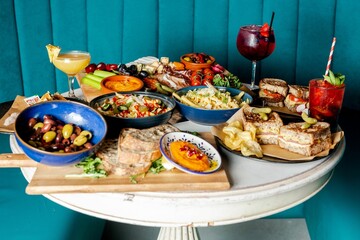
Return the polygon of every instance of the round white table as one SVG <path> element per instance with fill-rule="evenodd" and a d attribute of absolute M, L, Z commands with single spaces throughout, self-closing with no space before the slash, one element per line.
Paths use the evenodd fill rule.
<path fill-rule="evenodd" d="M 239 156 L 229 152 L 223 152 L 223 163 L 231 184 L 231 189 L 224 191 L 150 192 L 108 193 L 51 194 L 43 195 L 49 199 L 67 208 L 96 217 L 117 222 L 156 227 L 161 227 L 159 239 L 198 239 L 194 227 L 201 226 L 213 226 L 237 223 L 257 219 L 283 211 L 304 202 L 322 189 L 330 180 L 334 168 L 341 159 L 345 149 L 345 138 L 343 138 L 334 151 L 327 157 L 310 162 L 298 163 L 277 163 L 251 159 Z M 185 130 L 203 132 L 209 131 L 210 127 L 195 124 L 191 122 L 183 122 L 176 124 L 180 129 Z M 35 168 L 21 168 L 22 172 L 27 181 L 31 181 Z M 18 153 L 22 152 L 15 140 L 14 136 L 10 136 L 10 145 L 13 152 Z"/>

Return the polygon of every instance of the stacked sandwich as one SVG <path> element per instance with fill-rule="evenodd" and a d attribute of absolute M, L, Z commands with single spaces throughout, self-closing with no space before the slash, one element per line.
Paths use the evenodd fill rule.
<path fill-rule="evenodd" d="M 259 96 L 265 106 L 280 107 L 284 107 L 284 101 L 288 93 L 288 85 L 286 81 L 280 79 L 270 78 L 265 78 L 261 80 L 260 79 L 259 88 Z"/>
<path fill-rule="evenodd" d="M 273 111 L 269 108 L 260 108 L 252 107 L 246 104 L 240 111 L 240 120 L 245 131 L 251 131 L 255 126 L 256 130 L 256 138 L 259 144 L 273 144 L 278 145 L 278 136 L 281 126 L 283 126 L 283 123 L 280 117 L 277 113 Z"/>
<path fill-rule="evenodd" d="M 330 148 L 332 142 L 331 139 L 330 124 L 325 122 L 318 122 L 307 127 L 303 127 L 307 123 L 300 122 L 296 123 L 291 123 L 284 126 L 280 128 L 279 137 L 279 146 L 292 152 L 298 153 L 307 156 L 313 156 L 325 150 Z"/>
<path fill-rule="evenodd" d="M 256 128 L 256 138 L 258 142 L 263 145 L 270 144 L 277 145 L 292 152 L 298 153 L 307 156 L 312 156 L 330 148 L 332 142 L 331 139 L 330 124 L 325 122 L 317 122 L 316 119 L 308 117 L 304 112 L 302 115 L 304 122 L 291 123 L 286 125 L 285 126 L 277 113 L 270 110 L 270 108 L 258 108 L 245 105 L 240 111 L 240 120 L 245 131 L 250 131 L 254 128 Z"/>
<path fill-rule="evenodd" d="M 307 86 L 293 85 L 289 85 L 289 91 L 284 101 L 285 106 L 292 112 L 295 112 L 300 113 L 305 109 L 308 102 L 309 94 L 309 89 Z"/>
<path fill-rule="evenodd" d="M 288 85 L 286 81 L 280 79 L 270 78 L 265 78 L 260 81 L 259 86 L 260 90 L 259 91 L 259 96 L 262 101 L 264 106 L 279 107 L 286 107 L 289 111 L 297 113 L 301 113 L 307 106 L 309 95 L 309 90 L 307 86 L 293 85 Z"/>

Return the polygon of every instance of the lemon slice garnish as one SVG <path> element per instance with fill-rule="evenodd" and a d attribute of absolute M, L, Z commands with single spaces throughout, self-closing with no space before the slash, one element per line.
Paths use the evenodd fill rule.
<path fill-rule="evenodd" d="M 53 60 L 57 58 L 59 54 L 61 49 L 60 47 L 49 44 L 45 46 L 47 47 L 46 48 L 48 52 L 49 59 L 52 64 Z"/>

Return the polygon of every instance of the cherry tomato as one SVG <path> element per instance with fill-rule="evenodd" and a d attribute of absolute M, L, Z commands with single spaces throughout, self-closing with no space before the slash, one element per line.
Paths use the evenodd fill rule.
<path fill-rule="evenodd" d="M 215 76 L 211 75 L 205 75 L 202 80 L 202 84 L 205 85 L 205 82 L 210 82 L 208 83 L 213 84 L 213 77 Z"/>
<path fill-rule="evenodd" d="M 205 68 L 203 71 L 204 75 L 212 75 L 213 77 L 214 73 L 210 68 Z"/>
<path fill-rule="evenodd" d="M 118 65 L 116 64 L 106 64 L 106 70 L 109 71 L 116 70 Z"/>
<path fill-rule="evenodd" d="M 106 64 L 102 62 L 101 62 L 97 64 L 96 69 L 99 70 L 106 70 Z"/>
<path fill-rule="evenodd" d="M 201 80 L 202 80 L 200 75 L 193 75 L 191 78 L 191 86 L 197 86 L 201 85 Z"/>
<path fill-rule="evenodd" d="M 95 71 L 97 66 L 95 65 L 97 64 L 92 63 L 88 65 L 85 69 L 86 73 L 91 73 Z"/>

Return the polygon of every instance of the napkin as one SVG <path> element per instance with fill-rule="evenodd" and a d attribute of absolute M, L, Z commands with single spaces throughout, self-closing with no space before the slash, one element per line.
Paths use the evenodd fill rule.
<path fill-rule="evenodd" d="M 17 117 L 21 111 L 28 107 L 28 105 L 25 101 L 25 97 L 24 96 L 20 96 L 18 95 L 15 99 L 11 107 L 4 115 L 0 120 L 0 132 L 9 133 L 13 133 L 15 130 L 15 121 Z"/>

